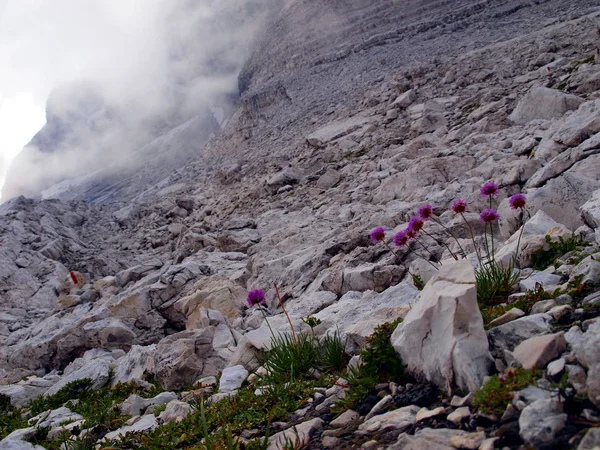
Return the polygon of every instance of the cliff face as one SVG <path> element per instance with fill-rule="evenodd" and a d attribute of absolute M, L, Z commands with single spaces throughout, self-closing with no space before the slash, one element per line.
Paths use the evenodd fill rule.
<path fill-rule="evenodd" d="M 600 140 L 600 67 L 595 59 L 600 18 L 594 1 L 365 1 L 290 0 L 271 10 L 267 23 L 239 76 L 240 95 L 227 122 L 219 129 L 214 120 L 192 117 L 142 147 L 133 159 L 143 162 L 125 173 L 64 186 L 59 195 L 102 203 L 15 199 L 0 207 L 0 381 L 11 384 L 32 373 L 44 378 L 36 394 L 58 382 L 52 369 L 71 374 L 86 361 L 118 367 L 119 381 L 129 381 L 128 367 L 156 378 L 165 388 L 180 389 L 230 366 L 243 365 L 252 370 L 254 353 L 270 339 L 262 314 L 245 306 L 246 291 L 264 288 L 275 330 L 288 330 L 272 285 L 276 283 L 299 330 L 302 318 L 313 314 L 323 322 L 316 333 L 339 332 L 348 338 L 348 350 L 354 353 L 376 326 L 406 314 L 419 295 L 407 270 L 429 280 L 433 269 L 404 247 L 393 253 L 369 240 L 369 230 L 382 225 L 389 236 L 403 229 L 419 206 L 428 203 L 456 237 L 455 241 L 431 220 L 421 240 L 437 261 L 451 259 L 458 240 L 473 261 L 484 230 L 478 214 L 490 201 L 479 192 L 482 184 L 493 179 L 502 189 L 494 201 L 502 220 L 493 228 L 499 257 L 507 261 L 514 255 L 518 217 L 507 198 L 517 192 L 527 195 L 527 217 L 533 216 L 524 238 L 523 279 L 513 287 L 519 300 L 538 285 L 563 291 L 582 274 L 598 283 L 594 254 L 599 251 Z M 410 324 L 421 332 L 428 323 L 442 323 L 436 342 L 428 332 L 416 340 L 409 328 L 396 334 L 393 342 L 418 374 L 445 388 L 457 382 L 472 389 L 490 372 L 490 351 L 499 367 L 512 363 L 513 337 L 553 336 L 554 327 L 590 319 L 594 297 L 557 299 L 501 318 L 511 322 L 487 332 L 483 328 L 470 264 L 462 262 L 433 278 L 423 307 L 411 309 Z M 569 238 L 576 229 L 589 246 L 561 269 L 532 270 L 531 251 L 545 247 L 546 236 Z M 585 352 L 577 329 L 552 357 L 563 357 L 585 377 L 584 367 L 600 367 L 600 361 L 584 362 L 566 351 Z M 453 323 L 434 314 L 447 289 L 464 292 Z M 141 154 L 164 155 L 182 150 L 195 153 L 190 161 L 170 173 L 172 160 L 155 165 Z M 470 204 L 464 218 L 476 232 L 474 241 L 449 206 L 458 198 Z M 520 426 L 527 442 L 537 442 L 532 423 L 511 418 L 512 427 Z M 446 345 L 459 349 L 450 360 L 442 351 L 430 359 L 428 353 Z M 368 424 L 357 434 L 367 439 L 381 439 Z M 424 436 L 401 438 L 418 440 L 424 449 L 435 446 Z M 469 365 L 469 349 L 476 349 L 477 367 Z M 461 340 L 476 335 L 477 345 Z M 487 427 L 481 440 L 496 431 Z M 3 391 L 17 393 L 16 383 Z"/>

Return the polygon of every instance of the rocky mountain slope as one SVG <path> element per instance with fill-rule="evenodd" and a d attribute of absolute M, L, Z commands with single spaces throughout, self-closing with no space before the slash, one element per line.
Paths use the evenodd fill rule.
<path fill-rule="evenodd" d="M 42 394 L 55 394 L 72 381 L 91 378 L 94 390 L 129 381 L 149 390 L 149 380 L 174 393 L 152 400 L 118 398 L 121 410 L 133 420 L 102 432 L 94 425 L 93 439 L 117 439 L 120 433 L 152 430 L 165 448 L 189 448 L 160 434 L 161 424 L 195 417 L 188 393 L 221 383 L 213 403 L 239 387 L 239 402 L 262 386 L 249 374 L 259 366 L 254 356 L 272 341 L 263 312 L 272 328 L 283 333 L 290 331 L 274 288 L 275 283 L 296 330 L 311 333 L 305 317 L 317 317 L 316 336 L 342 335 L 349 355 L 357 354 L 377 327 L 401 316 L 404 320 L 386 340 L 409 368 L 411 382 L 382 381 L 350 411 L 335 419 L 333 405 L 352 393 L 343 373 L 319 380 L 309 402 L 277 424 L 271 444 L 275 449 L 286 435 L 314 448 L 524 448 L 594 448 L 599 439 L 594 431 L 582 432 L 599 424 L 597 339 L 600 226 L 600 67 L 597 63 L 600 17 L 594 2 L 356 1 L 347 2 L 289 1 L 271 13 L 270 24 L 241 72 L 239 106 L 223 130 L 211 138 L 197 158 L 126 203 L 105 204 L 17 198 L 0 206 L 0 391 L 13 406 L 42 413 L 28 403 Z M 446 261 L 460 249 L 439 224 L 428 221 L 422 247 L 390 249 L 369 239 L 370 230 L 381 225 L 390 235 L 403 229 L 420 204 L 432 203 L 434 212 L 476 262 L 470 234 L 449 207 L 456 198 L 469 202 L 466 218 L 481 243 L 480 209 L 489 206 L 479 187 L 491 179 L 503 188 L 495 200 L 501 219 L 495 230 L 496 259 L 506 263 L 516 255 L 522 272 L 509 293 L 487 305 L 478 296 L 472 264 Z M 537 367 L 499 412 L 472 397 L 452 398 L 451 394 L 478 392 L 488 375 L 495 384 Z M 37 436 L 34 421 L 11 433 L 0 448 L 24 448 Z M 35 419 L 57 437 L 61 424 L 90 418 L 57 407 L 51 408 L 58 420 Z M 528 226 L 518 241 L 518 218 L 507 197 L 521 192 L 527 195 Z M 266 291 L 266 311 L 245 305 L 249 289 Z M 439 274 L 414 251 L 445 261 Z M 169 403 L 162 417 L 143 413 L 153 403 Z M 237 434 L 247 439 L 265 434 L 264 422 L 251 434 L 248 426 Z M 160 145 L 175 149 L 181 131 L 174 130 Z M 84 193 L 97 199 L 115 187 L 111 183 Z M 427 284 L 420 287 L 411 274 L 418 274 Z"/>

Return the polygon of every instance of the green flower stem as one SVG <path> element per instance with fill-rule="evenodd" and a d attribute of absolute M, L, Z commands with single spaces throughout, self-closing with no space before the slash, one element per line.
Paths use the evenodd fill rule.
<path fill-rule="evenodd" d="M 466 219 L 464 215 L 465 214 L 461 212 L 460 214 L 467 227 L 468 230 L 473 244 L 476 255 L 481 266 L 483 264 L 480 252 L 475 242 L 474 235 L 472 228 Z"/>
<path fill-rule="evenodd" d="M 275 340 L 275 336 L 273 331 L 269 323 L 266 315 L 264 311 L 260 305 L 259 304 L 259 308 L 262 314 L 273 337 Z"/>
<path fill-rule="evenodd" d="M 423 229 L 422 228 L 423 233 L 430 237 L 439 245 L 444 245 L 450 253 L 455 260 L 458 260 L 458 257 L 456 256 L 445 242 L 442 242 Z M 463 254 L 463 258 L 467 256 Z"/>
<path fill-rule="evenodd" d="M 420 245 L 422 246 L 425 251 L 427 251 L 432 258 L 437 259 L 436 257 L 423 243 L 415 236 L 414 240 Z"/>
<path fill-rule="evenodd" d="M 462 247 L 460 243 L 454 234 L 440 221 L 433 217 L 432 216 L 432 220 L 436 223 L 440 225 L 448 235 L 454 239 L 464 257 L 466 258 L 466 253 Z"/>

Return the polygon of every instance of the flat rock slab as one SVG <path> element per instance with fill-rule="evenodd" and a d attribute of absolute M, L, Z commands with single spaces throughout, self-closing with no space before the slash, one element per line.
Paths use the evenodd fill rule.
<path fill-rule="evenodd" d="M 308 445 L 312 436 L 323 428 L 324 421 L 318 417 L 278 433 L 271 437 L 267 450 L 278 450 L 285 447 L 287 442 L 292 442 L 293 446 L 292 448 L 303 448 Z"/>
<path fill-rule="evenodd" d="M 368 118 L 360 116 L 357 116 L 346 119 L 333 122 L 317 130 L 306 137 L 307 142 L 312 146 L 318 148 L 323 147 L 334 140 L 342 137 L 362 128 L 371 122 Z"/>
<path fill-rule="evenodd" d="M 547 363 L 551 361 L 561 354 L 566 350 L 567 344 L 563 332 L 559 333 L 533 337 L 522 342 L 514 349 L 513 354 L 514 358 L 526 369 L 530 370 L 534 367 L 538 369 L 543 369 Z"/>

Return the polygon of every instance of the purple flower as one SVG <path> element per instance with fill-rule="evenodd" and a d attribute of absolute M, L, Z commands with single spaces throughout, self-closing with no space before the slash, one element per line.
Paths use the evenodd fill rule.
<path fill-rule="evenodd" d="M 496 184 L 492 182 L 487 182 L 480 188 L 480 192 L 482 196 L 486 197 L 490 196 L 495 197 L 498 195 L 499 191 L 499 186 Z"/>
<path fill-rule="evenodd" d="M 407 229 L 412 230 L 416 232 L 420 231 L 423 227 L 424 226 L 424 222 L 422 218 L 415 216 L 410 219 Z"/>
<path fill-rule="evenodd" d="M 416 238 L 417 234 L 417 232 L 415 229 L 411 228 L 407 228 L 403 231 L 405 231 L 408 238 Z"/>
<path fill-rule="evenodd" d="M 458 199 L 453 202 L 453 203 L 451 207 L 452 211 L 457 214 L 461 214 L 465 212 L 467 208 L 467 204 L 466 200 Z"/>
<path fill-rule="evenodd" d="M 488 223 L 492 223 L 497 221 L 501 218 L 500 217 L 497 211 L 491 208 L 487 208 L 482 211 L 480 215 L 480 219 L 482 223 L 486 224 Z"/>
<path fill-rule="evenodd" d="M 499 375 L 499 379 L 501 382 L 505 382 L 507 377 L 506 374 L 502 373 L 500 374 Z"/>
<path fill-rule="evenodd" d="M 263 304 L 265 301 L 265 295 L 263 291 L 259 289 L 248 291 L 247 302 L 251 308 L 252 307 L 256 305 Z"/>
<path fill-rule="evenodd" d="M 418 209 L 418 214 L 420 218 L 424 220 L 428 220 L 433 214 L 433 210 L 431 205 L 429 204 L 425 204 Z"/>
<path fill-rule="evenodd" d="M 399 247 L 401 247 L 407 244 L 409 239 L 409 237 L 407 233 L 407 230 L 403 230 L 395 234 L 393 241 L 395 245 Z"/>
<path fill-rule="evenodd" d="M 371 231 L 370 238 L 374 245 L 375 244 L 385 239 L 385 229 L 382 227 L 378 227 Z"/>
<path fill-rule="evenodd" d="M 514 210 L 518 209 L 522 209 L 525 207 L 526 203 L 526 196 L 522 194 L 518 193 L 510 197 L 509 201 L 510 207 Z"/>

